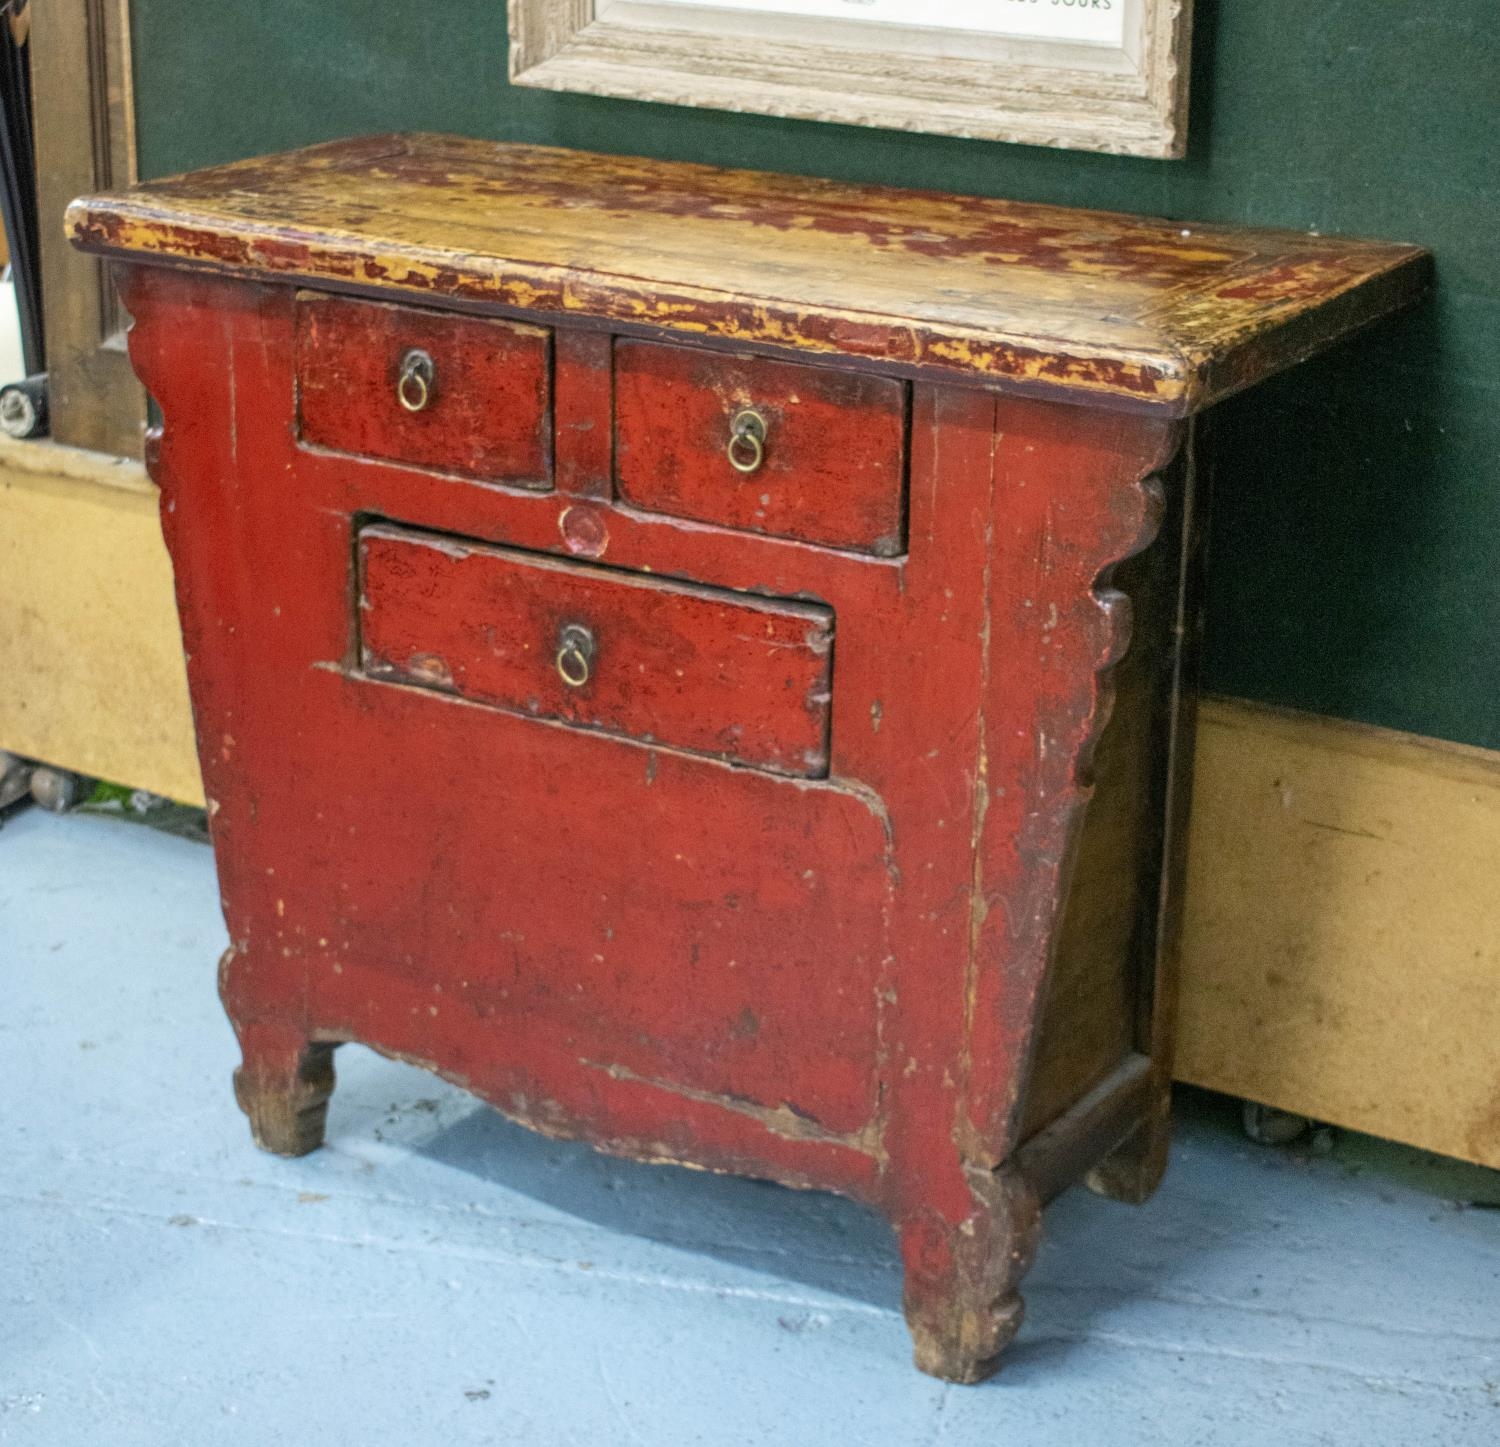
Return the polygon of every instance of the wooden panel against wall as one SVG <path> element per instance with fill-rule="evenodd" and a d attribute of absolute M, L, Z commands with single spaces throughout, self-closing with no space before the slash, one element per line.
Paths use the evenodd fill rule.
<path fill-rule="evenodd" d="M 1212 700 L 1201 713 L 1190 855 L 1177 1061 L 1179 1079 L 1500 1168 L 1500 755 L 1309 716 Z"/>
<path fill-rule="evenodd" d="M 202 803 L 170 570 L 159 526 L 156 492 L 139 464 L 52 444 L 0 441 L 0 748 L 189 801 Z"/>

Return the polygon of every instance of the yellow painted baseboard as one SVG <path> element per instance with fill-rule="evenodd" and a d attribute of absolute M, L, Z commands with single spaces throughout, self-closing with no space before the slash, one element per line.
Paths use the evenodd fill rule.
<path fill-rule="evenodd" d="M 169 564 L 160 532 L 155 491 L 139 464 L 44 442 L 0 441 L 0 748 L 179 799 L 202 802 Z"/>
<path fill-rule="evenodd" d="M 1177 1073 L 1185 1081 L 1500 1168 L 1500 754 L 1299 714 L 1209 699 L 1200 722 L 1188 872 Z"/>
<path fill-rule="evenodd" d="M 1186 907 L 1177 1075 L 1187 1081 L 1499 1168 L 1500 1159 L 1500 755 L 1226 700 L 1208 699 L 1201 711 Z M 167 557 L 161 541 L 153 489 L 138 466 L 46 444 L 0 442 L 0 747 L 189 802 L 202 803 Z"/>

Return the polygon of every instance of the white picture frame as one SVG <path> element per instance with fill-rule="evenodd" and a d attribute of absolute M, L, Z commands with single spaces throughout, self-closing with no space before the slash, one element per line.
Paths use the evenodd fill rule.
<path fill-rule="evenodd" d="M 1185 147 L 1192 0 L 999 0 L 510 0 L 510 79 L 519 85 L 814 120 L 1159 158 L 1181 157 Z"/>

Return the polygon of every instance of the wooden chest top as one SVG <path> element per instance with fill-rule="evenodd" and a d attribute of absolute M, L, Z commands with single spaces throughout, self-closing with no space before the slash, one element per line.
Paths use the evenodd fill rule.
<path fill-rule="evenodd" d="M 1284 368 L 1415 299 L 1430 283 L 1430 258 L 1419 247 L 1178 222 L 432 135 L 391 135 L 344 141 L 222 166 L 75 203 L 67 215 L 72 238 L 85 249 L 380 294 L 423 295 L 559 321 L 565 316 L 844 359 L 898 372 L 991 382 L 1042 395 L 1184 416 Z"/>

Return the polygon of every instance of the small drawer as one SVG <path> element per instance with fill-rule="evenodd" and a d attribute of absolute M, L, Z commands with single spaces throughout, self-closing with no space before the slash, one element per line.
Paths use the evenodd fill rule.
<path fill-rule="evenodd" d="M 776 535 L 836 548 L 889 556 L 903 551 L 907 388 L 901 381 L 755 357 L 741 357 L 658 343 L 622 341 L 615 348 L 617 490 L 622 500 L 637 508 L 741 530 Z"/>
<path fill-rule="evenodd" d="M 379 524 L 365 527 L 359 538 L 361 661 L 366 675 L 438 690 L 505 710 L 716 757 L 780 774 L 818 778 L 827 774 L 833 613 L 826 607 L 738 594 Z"/>
<path fill-rule="evenodd" d="M 341 452 L 402 463 L 476 479 L 542 489 L 551 486 L 551 333 L 533 326 L 304 292 L 297 301 L 296 362 L 299 427 L 302 442 Z"/>

